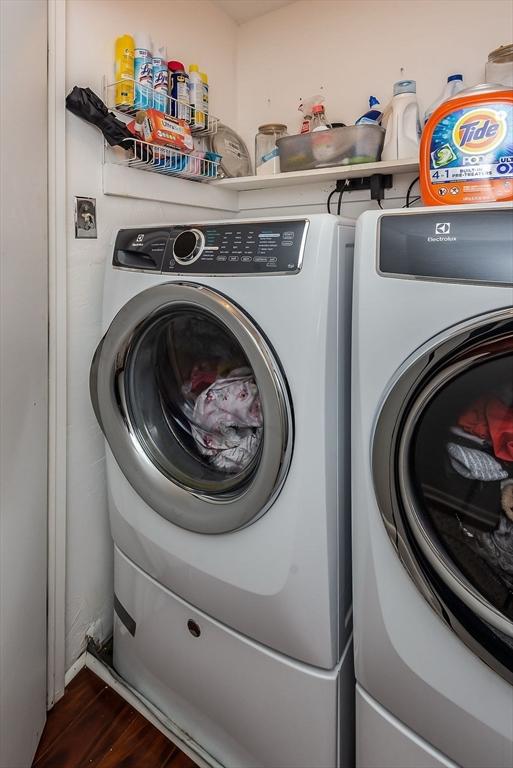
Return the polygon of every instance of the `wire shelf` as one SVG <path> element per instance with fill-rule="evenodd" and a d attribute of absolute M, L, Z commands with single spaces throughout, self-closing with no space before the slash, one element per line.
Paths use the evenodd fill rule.
<path fill-rule="evenodd" d="M 166 94 L 140 84 L 131 78 L 124 80 L 105 84 L 105 100 L 108 107 L 113 110 L 122 114 L 127 117 L 134 117 L 138 111 L 153 108 L 173 117 L 183 119 L 190 125 L 191 130 L 194 134 L 211 135 L 217 133 L 219 119 L 209 114 L 195 113 L 189 102 L 182 102 Z M 116 104 L 118 87 L 130 83 L 130 89 L 134 95 L 133 104 Z"/>
<path fill-rule="evenodd" d="M 221 159 L 220 155 L 214 155 L 215 159 L 205 157 L 206 153 L 196 150 L 188 154 L 166 147 L 142 141 L 134 138 L 125 140 L 126 145 L 123 152 L 112 151 L 109 159 L 113 163 L 161 174 L 183 178 L 200 182 L 212 181 L 218 177 L 219 164 Z"/>

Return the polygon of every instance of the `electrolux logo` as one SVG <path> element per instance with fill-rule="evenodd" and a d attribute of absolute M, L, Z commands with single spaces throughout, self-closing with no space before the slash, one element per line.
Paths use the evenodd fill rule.
<path fill-rule="evenodd" d="M 426 238 L 428 242 L 452 242 L 456 241 L 456 237 L 450 236 L 451 228 L 451 222 L 439 222 L 435 224 L 434 231 L 436 236 L 434 237 L 430 236 Z"/>

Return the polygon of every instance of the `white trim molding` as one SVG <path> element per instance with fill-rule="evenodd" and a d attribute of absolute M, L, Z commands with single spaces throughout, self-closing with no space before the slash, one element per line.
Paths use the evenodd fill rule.
<path fill-rule="evenodd" d="M 194 740 L 190 735 L 185 732 L 175 723 L 121 678 L 114 670 L 88 651 L 84 651 L 70 668 L 65 673 L 65 683 L 67 687 L 74 678 L 84 667 L 89 669 L 107 685 L 138 711 L 142 716 L 193 760 L 199 768 L 223 768 L 219 762 L 198 744 Z"/>
<path fill-rule="evenodd" d="M 183 752 L 192 759 L 199 768 L 223 768 L 223 766 L 188 734 L 184 731 L 180 727 L 121 678 L 116 672 L 87 651 L 83 656 L 85 656 L 85 666 L 93 672 L 125 700 L 156 728 L 176 745 Z"/>
<path fill-rule="evenodd" d="M 65 130 L 66 0 L 48 0 L 48 223 L 49 245 L 49 403 L 48 426 L 48 666 L 48 687 L 47 704 L 49 709 L 64 694 L 65 682 L 65 593 L 66 559 L 67 434 L 67 262 L 66 239 L 66 187 Z"/>
<path fill-rule="evenodd" d="M 74 678 L 86 665 L 87 656 L 87 652 L 85 650 L 78 658 L 70 668 L 66 671 L 65 676 L 65 686 L 67 687 Z"/>

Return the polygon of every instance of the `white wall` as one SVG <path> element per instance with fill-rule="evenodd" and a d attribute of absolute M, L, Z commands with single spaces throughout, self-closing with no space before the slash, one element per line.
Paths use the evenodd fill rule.
<path fill-rule="evenodd" d="M 300 114 L 297 110 L 300 99 L 321 92 L 325 94 L 328 119 L 351 123 L 368 108 L 368 97 L 375 94 L 384 105 L 391 97 L 393 83 L 403 77 L 416 79 L 420 105 L 424 109 L 439 95 L 448 74 L 462 71 L 468 84 L 482 83 L 487 54 L 500 44 L 511 42 L 513 23 L 513 4 L 508 0 L 300 0 L 270 13 L 239 26 L 237 75 L 238 79 L 238 127 L 253 152 L 254 136 L 259 125 L 268 122 L 285 122 L 291 134 L 298 131 Z"/>
<path fill-rule="evenodd" d="M 96 129 L 67 113 L 67 232 L 69 309 L 68 314 L 68 501 L 67 537 L 66 664 L 68 669 L 83 649 L 85 635 L 94 621 L 94 635 L 104 639 L 110 632 L 112 609 L 112 546 L 108 524 L 105 481 L 104 444 L 89 402 L 88 379 L 90 362 L 100 335 L 102 284 L 105 261 L 110 258 L 117 228 L 139 224 L 227 217 L 223 212 L 102 196 L 102 137 Z M 184 63 L 197 62 L 208 72 L 212 82 L 223 86 L 212 87 L 212 112 L 222 114 L 231 125 L 235 123 L 236 24 L 207 0 L 165 2 L 157 0 L 67 0 L 67 47 L 66 80 L 68 92 L 75 85 L 88 86 L 101 95 L 102 75 L 112 76 L 114 39 L 125 32 L 148 31 L 154 40 L 167 42 L 169 58 L 185 59 Z M 74 240 L 73 207 L 75 194 L 97 199 L 98 240 Z"/>

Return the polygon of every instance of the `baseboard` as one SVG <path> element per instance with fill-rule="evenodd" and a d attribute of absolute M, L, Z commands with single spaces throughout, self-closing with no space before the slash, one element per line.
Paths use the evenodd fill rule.
<path fill-rule="evenodd" d="M 155 727 L 175 744 L 201 768 L 223 768 L 222 764 L 209 754 L 175 723 L 147 700 L 127 683 L 112 669 L 90 653 L 86 651 L 76 664 L 84 658 L 82 666 L 86 666 L 115 691 L 132 706 Z"/>
<path fill-rule="evenodd" d="M 65 673 L 65 686 L 68 686 L 69 684 L 78 673 L 82 669 L 86 666 L 86 652 L 84 651 L 78 659 L 74 663 Z"/>

